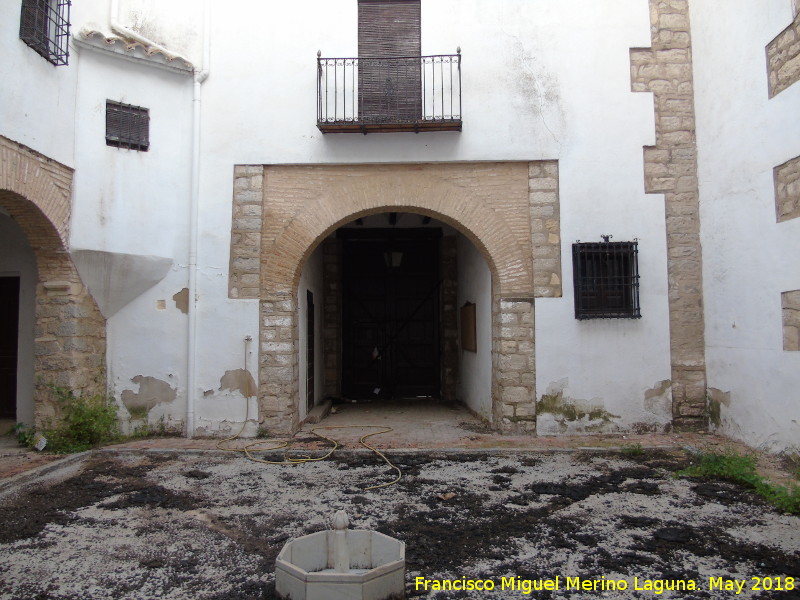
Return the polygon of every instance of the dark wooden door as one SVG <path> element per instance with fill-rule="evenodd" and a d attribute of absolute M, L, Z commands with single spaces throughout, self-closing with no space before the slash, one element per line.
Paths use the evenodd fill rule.
<path fill-rule="evenodd" d="M 366 230 L 358 233 L 343 233 L 343 365 L 342 389 L 345 396 L 351 398 L 396 398 L 426 396 L 438 397 L 440 393 L 439 306 L 439 237 L 428 230 Z"/>
<path fill-rule="evenodd" d="M 16 419 L 17 371 L 18 349 L 19 297 L 20 277 L 0 277 L 0 418 L 9 419 Z"/>

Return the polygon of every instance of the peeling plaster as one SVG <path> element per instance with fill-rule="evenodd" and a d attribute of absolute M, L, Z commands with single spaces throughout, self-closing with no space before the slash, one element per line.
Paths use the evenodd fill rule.
<path fill-rule="evenodd" d="M 257 386 L 251 373 L 244 369 L 226 371 L 224 375 L 220 378 L 220 386 L 219 391 L 228 390 L 241 393 L 245 397 L 252 397 L 256 396 L 257 390 Z"/>
<path fill-rule="evenodd" d="M 606 410 L 601 400 L 597 399 L 588 400 L 576 399 L 565 397 L 564 392 L 568 383 L 567 378 L 550 384 L 536 405 L 537 423 L 537 432 L 542 433 L 596 433 L 617 431 L 619 427 L 612 421 L 622 416 L 612 414 Z"/>
<path fill-rule="evenodd" d="M 123 390 L 121 394 L 121 399 L 126 408 L 132 416 L 142 414 L 142 417 L 158 404 L 173 402 L 177 396 L 177 391 L 166 382 L 153 377 L 138 375 L 131 379 L 132 382 L 139 385 L 139 391 L 135 392 L 132 390 Z"/>
<path fill-rule="evenodd" d="M 659 381 L 653 388 L 645 390 L 644 397 L 644 407 L 647 412 L 659 415 L 671 414 L 672 408 L 672 383 L 670 379 Z"/>
<path fill-rule="evenodd" d="M 184 288 L 172 296 L 176 306 L 183 314 L 188 314 L 189 300 L 189 293 L 188 288 Z"/>

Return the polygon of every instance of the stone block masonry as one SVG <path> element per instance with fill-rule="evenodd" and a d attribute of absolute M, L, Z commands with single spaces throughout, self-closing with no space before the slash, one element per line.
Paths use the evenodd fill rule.
<path fill-rule="evenodd" d="M 777 221 L 780 222 L 800 217 L 800 157 L 796 157 L 775 168 L 774 172 L 776 203 L 776 213 Z"/>
<path fill-rule="evenodd" d="M 656 131 L 656 146 L 644 148 L 645 192 L 664 194 L 668 256 L 669 306 L 673 404 L 673 425 L 679 429 L 696 429 L 705 427 L 707 421 L 705 353 L 699 206 L 691 39 L 688 0 L 650 0 L 652 47 L 631 49 L 632 90 L 636 92 L 652 92 L 654 96 Z"/>
<path fill-rule="evenodd" d="M 238 165 L 234 169 L 234 187 L 232 207 L 231 251 L 228 287 L 229 298 L 252 299 L 259 299 L 260 291 L 261 240 L 261 228 L 262 222 L 264 166 Z"/>
<path fill-rule="evenodd" d="M 766 46 L 768 77 L 769 97 L 772 98 L 798 81 L 800 76 L 800 1 L 795 0 L 794 7 L 795 16 L 793 22 Z"/>
<path fill-rule="evenodd" d="M 800 290 L 795 290 L 782 293 L 783 340 L 783 349 L 787 351 L 800 351 Z"/>
<path fill-rule="evenodd" d="M 560 216 L 559 181 L 558 161 L 542 161 L 529 163 L 529 197 L 531 217 L 531 238 L 533 249 L 534 296 L 539 297 L 562 297 Z"/>
<path fill-rule="evenodd" d="M 259 422 L 271 433 L 285 433 L 295 431 L 299 425 L 299 406 L 297 401 L 299 392 L 299 372 L 297 348 L 296 304 L 293 298 L 278 295 L 267 297 L 260 302 L 259 393 Z"/>
<path fill-rule="evenodd" d="M 534 306 L 533 299 L 513 299 L 495 298 L 493 305 L 493 368 L 494 374 L 492 388 L 495 400 L 493 404 L 493 421 L 499 429 L 511 432 L 527 432 L 532 433 L 536 432 Z"/>

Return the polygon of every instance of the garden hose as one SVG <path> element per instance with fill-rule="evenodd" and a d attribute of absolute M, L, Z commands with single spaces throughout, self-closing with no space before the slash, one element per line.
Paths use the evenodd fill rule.
<path fill-rule="evenodd" d="M 396 478 L 390 482 L 367 487 L 362 489 L 365 491 L 387 487 L 395 484 L 402 478 L 402 471 L 395 465 L 378 449 L 366 442 L 369 437 L 393 431 L 392 427 L 380 425 L 324 426 L 312 427 L 309 432 L 331 443 L 332 447 L 322 456 L 314 457 L 308 455 L 294 456 L 289 455 L 289 441 L 278 442 L 266 440 L 253 442 L 239 448 L 232 448 L 223 445 L 239 438 L 243 432 L 249 419 L 249 400 L 250 396 L 249 383 L 249 377 L 245 377 L 245 388 L 246 412 L 244 421 L 239 431 L 233 436 L 219 440 L 216 445 L 218 449 L 223 451 L 243 453 L 249 460 L 264 464 L 291 465 L 327 460 L 341 445 L 337 440 L 322 434 L 320 430 L 331 430 L 361 428 L 381 429 L 361 436 L 358 443 L 369 449 L 383 459 L 389 467 L 397 473 Z M 284 449 L 284 458 L 280 461 L 269 460 L 253 456 L 251 452 L 256 451 L 265 452 L 266 451 Z M 251 339 L 248 335 L 244 340 L 245 348 L 245 361 L 244 370 L 247 375 L 247 347 Z M 265 444 L 273 444 L 268 448 L 261 447 Z"/>

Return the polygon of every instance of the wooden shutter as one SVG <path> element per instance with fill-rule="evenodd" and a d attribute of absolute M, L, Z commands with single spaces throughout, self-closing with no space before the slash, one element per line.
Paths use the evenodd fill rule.
<path fill-rule="evenodd" d="M 396 0 L 392 1 L 360 0 L 358 7 L 359 24 L 358 33 L 358 49 L 359 57 L 398 57 L 421 56 L 420 12 L 421 8 L 420 0 Z"/>
<path fill-rule="evenodd" d="M 145 151 L 149 150 L 149 109 L 115 102 L 107 101 L 106 120 L 106 145 Z"/>
<path fill-rule="evenodd" d="M 40 54 L 46 58 L 49 56 L 49 37 L 50 6 L 48 0 L 23 0 L 21 7 L 20 30 L 20 38 L 29 46 L 33 48 Z"/>
<path fill-rule="evenodd" d="M 359 0 L 358 8 L 359 98 L 359 116 L 362 120 L 378 122 L 404 122 L 420 120 L 421 114 L 421 65 L 420 0 Z"/>

